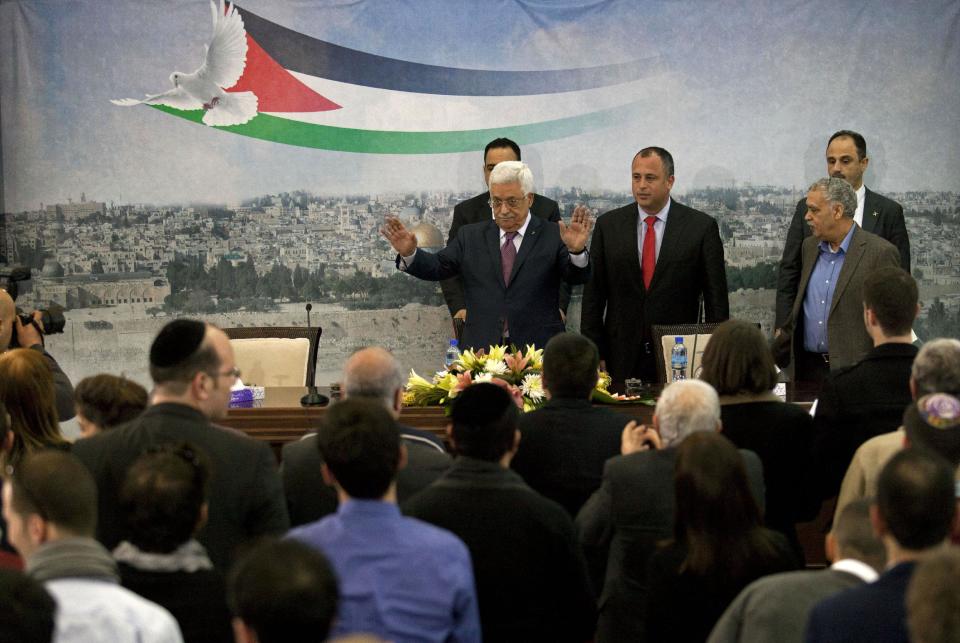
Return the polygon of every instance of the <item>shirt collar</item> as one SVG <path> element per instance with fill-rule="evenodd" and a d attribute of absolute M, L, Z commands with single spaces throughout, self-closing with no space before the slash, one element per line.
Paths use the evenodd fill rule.
<path fill-rule="evenodd" d="M 341 503 L 338 508 L 337 513 L 342 516 L 375 517 L 383 517 L 400 516 L 400 511 L 397 504 L 380 500 L 350 498 L 345 502 Z"/>
<path fill-rule="evenodd" d="M 861 579 L 867 583 L 875 581 L 879 575 L 872 567 L 858 560 L 848 558 L 836 562 L 831 565 L 831 569 L 851 574 Z"/>
<path fill-rule="evenodd" d="M 521 227 L 516 231 L 518 236 L 522 239 L 529 224 L 531 220 L 531 215 L 528 209 L 528 211 L 525 220 Z M 499 232 L 499 236 L 501 243 L 504 239 L 506 234 L 503 230 L 498 228 Z"/>
<path fill-rule="evenodd" d="M 829 242 L 822 240 L 817 244 L 822 253 L 823 252 L 833 254 L 839 254 L 841 251 L 846 254 L 855 230 L 859 226 L 854 222 L 846 235 L 840 245 L 840 247 L 836 253 L 831 249 Z"/>
<path fill-rule="evenodd" d="M 667 201 L 662 209 L 655 215 L 657 218 L 665 223 L 667 219 L 669 210 L 672 202 L 672 199 L 668 196 Z M 649 214 L 642 209 L 638 203 L 637 205 L 639 220 L 642 222 Z"/>

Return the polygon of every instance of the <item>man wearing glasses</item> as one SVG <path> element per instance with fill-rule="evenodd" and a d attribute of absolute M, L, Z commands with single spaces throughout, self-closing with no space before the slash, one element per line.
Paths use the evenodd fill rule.
<path fill-rule="evenodd" d="M 388 217 L 381 232 L 398 254 L 397 263 L 399 268 L 421 279 L 436 281 L 459 275 L 463 281 L 467 315 L 462 346 L 477 349 L 500 343 L 513 344 L 519 347 L 532 344 L 542 347 L 554 335 L 564 330 L 559 307 L 559 291 L 562 280 L 574 285 L 585 283 L 590 275 L 589 255 L 586 249 L 592 218 L 586 206 L 576 207 L 569 225 L 549 222 L 529 214 L 534 197 L 532 173 L 527 165 L 518 161 L 503 161 L 490 174 L 490 203 L 494 219 L 463 226 L 447 247 L 434 254 L 418 250 L 416 238 L 398 219 Z"/>
<path fill-rule="evenodd" d="M 179 319 L 165 325 L 150 348 L 150 373 L 155 385 L 150 405 L 140 417 L 120 427 L 77 442 L 72 451 L 93 474 L 99 489 L 98 539 L 110 549 L 122 539 L 124 520 L 117 494 L 127 468 L 146 449 L 164 444 L 188 442 L 204 452 L 213 465 L 208 498 L 210 508 L 208 522 L 197 536 L 216 567 L 225 571 L 237 545 L 260 535 L 282 533 L 290 526 L 274 457 L 268 446 L 212 422 L 225 416 L 230 398 L 230 389 L 240 374 L 227 335 L 219 328 L 196 320 Z"/>

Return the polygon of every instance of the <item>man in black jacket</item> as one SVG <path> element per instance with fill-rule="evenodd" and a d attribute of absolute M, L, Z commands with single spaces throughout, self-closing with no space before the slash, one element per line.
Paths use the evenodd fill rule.
<path fill-rule="evenodd" d="M 220 328 L 196 320 L 178 319 L 164 326 L 150 348 L 150 373 L 155 385 L 151 405 L 140 417 L 122 426 L 78 441 L 72 451 L 92 473 L 98 488 L 98 539 L 111 550 L 123 538 L 123 525 L 118 494 L 127 469 L 144 451 L 156 446 L 189 442 L 206 455 L 211 464 L 208 523 L 197 535 L 217 569 L 226 570 L 237 546 L 258 536 L 286 532 L 289 522 L 275 459 L 268 445 L 213 423 L 226 415 L 233 384 L 239 376 L 229 339 Z"/>
<path fill-rule="evenodd" d="M 562 507 L 531 490 L 509 466 L 520 438 L 516 428 L 518 410 L 507 391 L 490 383 L 477 383 L 464 390 L 454 401 L 449 432 L 458 456 L 449 472 L 401 506 L 404 513 L 451 531 L 468 546 L 473 564 L 484 641 L 587 641 L 593 639 L 595 608 L 583 557 L 577 542 L 572 521 Z"/>
<path fill-rule="evenodd" d="M 489 204 L 490 190 L 455 205 L 453 213 L 453 219 L 449 230 L 447 242 L 452 242 L 460 228 L 464 225 L 491 219 L 493 215 Z M 485 146 L 483 170 L 484 181 L 488 186 L 490 174 L 499 161 L 521 161 L 521 150 L 515 142 L 506 138 L 496 138 Z M 458 276 L 441 282 L 441 288 L 451 315 L 454 319 L 465 320 L 467 312 L 462 278 Z M 535 193 L 530 209 L 531 215 L 553 222 L 561 221 L 558 202 Z M 570 296 L 570 287 L 563 282 L 560 293 L 560 308 L 565 314 Z"/>

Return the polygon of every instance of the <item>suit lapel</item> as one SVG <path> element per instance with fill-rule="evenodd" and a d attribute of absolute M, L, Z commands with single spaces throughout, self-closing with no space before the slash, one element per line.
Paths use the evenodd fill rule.
<path fill-rule="evenodd" d="M 865 188 L 864 205 L 862 224 L 862 229 L 868 232 L 874 233 L 879 223 L 880 213 L 875 193 Z"/>
<path fill-rule="evenodd" d="M 818 247 L 819 242 L 815 240 L 808 244 L 805 238 L 802 248 L 802 268 L 797 297 L 794 303 L 793 313 L 792 317 L 795 323 L 797 317 L 797 313 L 805 297 L 805 292 L 814 267 L 818 259 L 819 252 Z"/>
<path fill-rule="evenodd" d="M 861 230 L 855 229 L 848 248 L 844 262 L 838 277 L 830 309 L 830 314 L 832 314 L 841 298 L 843 291 L 849 283 L 856 269 L 864 254 L 864 248 L 867 243 Z"/>
<path fill-rule="evenodd" d="M 542 235 L 542 231 L 543 221 L 538 217 L 531 215 L 526 231 L 522 238 L 521 243 L 510 277 L 510 283 L 512 284 L 521 265 L 530 254 L 532 249 L 539 240 Z"/>
<path fill-rule="evenodd" d="M 500 246 L 500 231 L 495 222 L 491 219 L 484 232 L 487 249 L 489 253 L 491 266 L 495 271 L 497 281 L 504 289 L 506 287 L 503 276 Z"/>

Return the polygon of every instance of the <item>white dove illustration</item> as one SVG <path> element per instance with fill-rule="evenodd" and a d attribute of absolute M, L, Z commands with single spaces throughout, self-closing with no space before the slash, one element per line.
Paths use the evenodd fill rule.
<path fill-rule="evenodd" d="M 210 3 L 213 15 L 213 34 L 209 46 L 205 46 L 205 58 L 201 67 L 193 73 L 174 72 L 169 76 L 174 88 L 159 94 L 149 95 L 143 100 L 128 98 L 110 101 L 115 105 L 130 106 L 141 104 L 159 104 L 183 110 L 205 109 L 202 122 L 209 126 L 222 126 L 239 125 L 247 122 L 257 115 L 258 99 L 253 91 L 227 92 L 223 90 L 236 84 L 245 69 L 247 50 L 246 32 L 241 17 L 232 3 L 225 13 L 222 0 L 219 8 L 212 0 Z"/>

